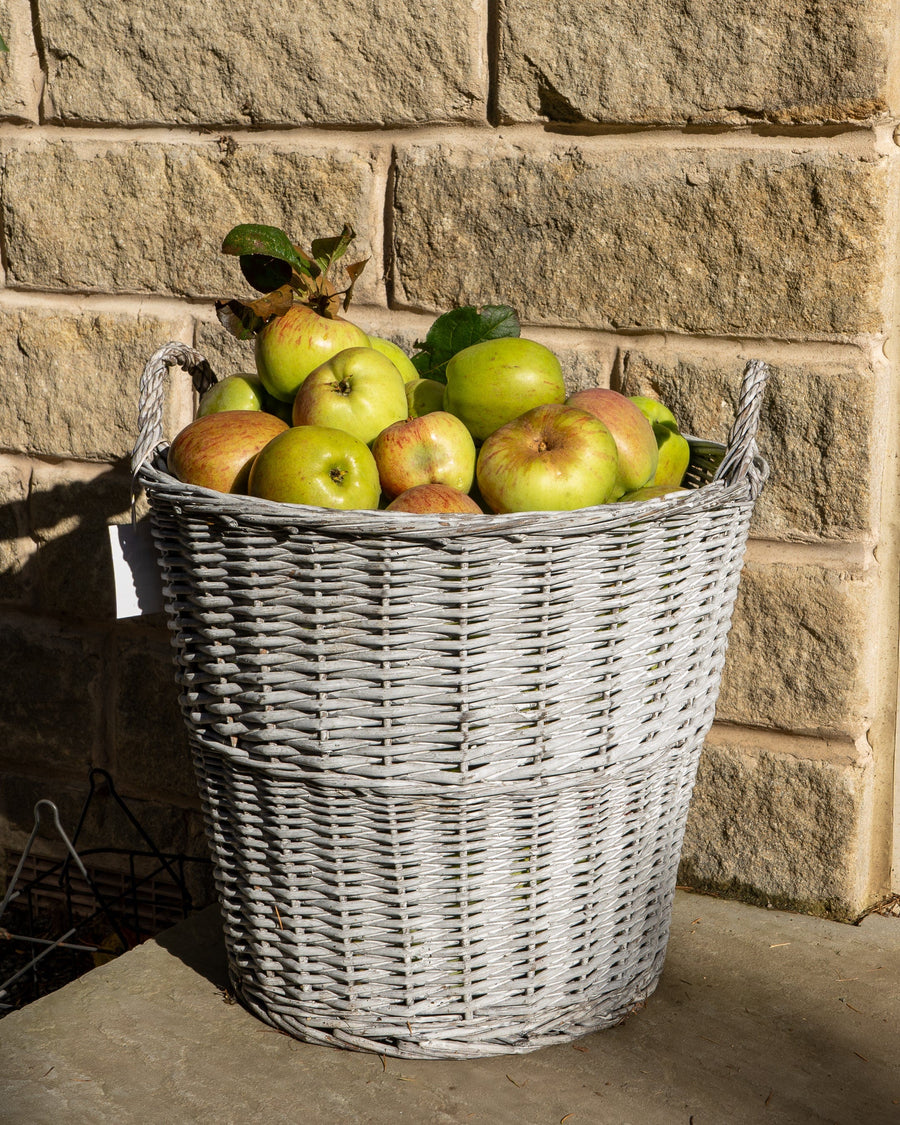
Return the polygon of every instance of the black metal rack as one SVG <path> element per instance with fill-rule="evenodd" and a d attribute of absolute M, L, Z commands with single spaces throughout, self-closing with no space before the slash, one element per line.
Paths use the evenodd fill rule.
<path fill-rule="evenodd" d="M 188 864 L 210 865 L 209 858 L 161 851 L 116 790 L 111 775 L 103 769 L 91 768 L 88 775 L 88 791 L 72 836 L 65 833 L 56 803 L 45 798 L 35 804 L 33 829 L 12 875 L 0 907 L 0 978 L 0 1017 L 131 948 L 190 914 L 194 904 L 185 877 Z M 78 850 L 77 843 L 92 804 L 102 792 L 109 797 L 141 842 L 136 848 L 102 847 Z M 66 852 L 61 860 L 39 857 L 33 848 L 46 817 Z"/>

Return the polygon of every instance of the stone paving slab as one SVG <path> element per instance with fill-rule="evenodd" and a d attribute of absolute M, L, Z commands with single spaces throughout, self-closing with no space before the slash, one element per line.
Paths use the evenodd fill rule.
<path fill-rule="evenodd" d="M 225 997 L 225 961 L 217 912 L 212 908 L 0 1022 L 0 1121 L 7 1125 L 106 1123 L 117 1125 L 253 1125 L 278 1121 L 313 1125 L 592 1125 L 811 1125 L 894 1125 L 900 1121 L 900 919 L 871 915 L 856 927 L 682 892 L 677 893 L 667 963 L 657 993 L 621 1026 L 531 1054 L 472 1061 L 407 1061 L 302 1044 L 265 1025 Z"/>

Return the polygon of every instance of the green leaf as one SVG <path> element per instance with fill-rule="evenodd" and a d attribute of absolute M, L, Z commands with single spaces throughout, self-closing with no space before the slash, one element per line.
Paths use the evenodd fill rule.
<path fill-rule="evenodd" d="M 8 52 L 8 47 L 1 35 L 0 37 L 0 53 L 4 53 Z"/>
<path fill-rule="evenodd" d="M 504 305 L 480 307 L 465 306 L 454 309 L 438 317 L 431 327 L 424 341 L 416 341 L 416 347 L 420 350 L 410 358 L 420 375 L 446 384 L 446 365 L 453 356 L 473 344 L 487 340 L 520 336 L 520 324 L 514 309 Z"/>
<path fill-rule="evenodd" d="M 222 243 L 221 252 L 239 257 L 241 270 L 248 283 L 259 291 L 266 293 L 279 288 L 290 282 L 294 274 L 310 276 L 310 267 L 298 254 L 286 233 L 279 228 L 258 224 L 242 224 L 233 228 L 226 236 Z"/>
<path fill-rule="evenodd" d="M 350 225 L 345 224 L 340 235 L 333 237 L 316 239 L 312 241 L 311 250 L 313 258 L 323 273 L 327 273 L 332 265 L 344 255 L 355 237 L 355 232 Z"/>

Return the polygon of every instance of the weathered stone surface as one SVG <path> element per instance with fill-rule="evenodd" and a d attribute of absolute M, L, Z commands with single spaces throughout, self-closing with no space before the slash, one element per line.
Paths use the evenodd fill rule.
<path fill-rule="evenodd" d="M 136 440 L 140 374 L 146 361 L 163 343 L 184 337 L 185 325 L 144 315 L 135 317 L 102 313 L 65 314 L 33 309 L 22 310 L 0 309 L 0 368 L 3 372 L 3 393 L 0 397 L 0 445 L 27 453 L 96 460 L 110 460 L 129 457 Z M 176 389 L 168 400 L 164 424 L 170 433 L 178 423 L 180 399 Z"/>
<path fill-rule="evenodd" d="M 59 465 L 36 462 L 33 475 L 29 509 L 31 532 L 38 546 L 35 562 L 39 582 L 38 607 L 48 615 L 81 618 L 99 623 L 115 621 L 116 605 L 112 560 L 107 527 L 110 522 L 125 522 L 130 511 L 130 473 L 126 468 L 112 469 L 93 466 Z"/>
<path fill-rule="evenodd" d="M 347 0 L 339 6 L 296 6 L 285 0 L 230 11 L 226 17 L 200 0 L 191 0 L 174 8 L 161 0 L 148 0 L 136 11 L 110 0 L 83 5 L 66 0 L 39 0 L 40 21 L 48 67 L 48 109 L 52 119 L 66 121 L 232 125 L 377 124 L 484 119 L 485 77 L 482 61 L 482 15 L 477 5 L 458 0 L 438 5 L 422 2 L 398 4 L 380 0 Z"/>
<path fill-rule="evenodd" d="M 878 445 L 874 395 L 875 375 L 864 356 L 856 363 L 774 364 L 764 392 L 757 443 L 772 472 L 754 512 L 751 534 L 766 537 L 856 539 L 873 533 Z M 675 413 L 683 432 L 725 443 L 734 420 L 746 357 L 723 362 L 681 354 L 652 357 L 631 348 L 619 354 L 617 387 L 625 394 L 647 394 L 666 403 Z"/>
<path fill-rule="evenodd" d="M 871 723 L 871 694 L 874 585 L 871 573 L 851 574 L 825 568 L 747 563 L 742 573 L 716 715 L 722 721 L 808 733 L 840 731 L 857 738 Z"/>
<path fill-rule="evenodd" d="M 179 709 L 172 650 L 166 640 L 154 641 L 145 635 L 136 637 L 120 636 L 117 647 L 113 742 L 116 776 L 128 790 L 145 794 L 171 795 L 181 804 L 196 803 L 197 792 L 186 729 Z"/>
<path fill-rule="evenodd" d="M 96 637 L 29 618 L 0 617 L 0 681 L 4 686 L 4 705 L 0 712 L 0 753 L 5 761 L 59 768 L 93 764 L 100 743 L 103 682 L 101 643 Z"/>
<path fill-rule="evenodd" d="M 284 151 L 271 144 L 221 142 L 172 144 L 116 141 L 84 143 L 65 141 L 27 142 L 6 150 L 3 193 L 8 285 L 27 288 L 186 295 L 212 298 L 249 292 L 236 260 L 219 252 L 223 236 L 241 222 L 269 223 L 285 229 L 296 242 L 306 246 L 313 238 L 336 234 L 349 222 L 359 234 L 352 251 L 362 258 L 372 255 L 373 157 L 347 146 L 315 145 L 304 151 Z M 370 264 L 358 283 L 361 298 L 377 287 L 376 269 Z"/>
<path fill-rule="evenodd" d="M 715 728 L 703 752 L 688 818 L 679 877 L 683 883 L 765 905 L 852 920 L 867 906 L 865 858 L 872 777 L 870 763 L 851 754 L 836 758 L 824 756 L 783 753 L 755 745 L 716 740 Z"/>
<path fill-rule="evenodd" d="M 659 987 L 647 1004 L 622 1025 L 585 1037 L 575 1044 L 521 1055 L 454 1061 L 391 1058 L 305 1043 L 276 1032 L 238 1004 L 226 1003 L 229 982 L 219 910 L 210 909 L 4 1019 L 0 1098 L 9 1125 L 170 1125 L 242 1125 L 284 1120 L 312 1125 L 484 1125 L 532 1125 L 565 1120 L 574 1125 L 698 1123 L 894 1125 L 900 1050 L 895 1032 L 900 934 L 897 920 L 870 914 L 858 927 L 679 892 L 675 893 L 670 939 Z M 283 942 L 259 940 L 254 949 L 273 947 L 284 965 Z M 261 931 L 261 911 L 250 916 Z"/>
<path fill-rule="evenodd" d="M 876 331 L 885 323 L 881 289 L 885 268 L 883 241 L 889 178 L 885 162 L 825 150 L 656 148 L 651 154 L 633 147 L 561 142 L 551 150 L 531 151 L 499 136 L 472 149 L 461 146 L 412 144 L 399 152 L 394 197 L 394 248 L 397 297 L 409 306 L 440 310 L 457 303 L 510 303 L 525 320 L 611 329 L 657 328 L 699 332 L 790 337 L 831 336 Z"/>
<path fill-rule="evenodd" d="M 501 7 L 498 109 L 504 120 L 624 123 L 721 123 L 768 122 L 783 125 L 857 121 L 880 117 L 888 110 L 889 23 L 892 11 L 890 0 L 823 0 L 812 10 L 774 0 L 700 0 L 674 6 L 666 0 L 653 0 L 637 9 L 631 0 L 587 0 L 579 5 L 577 19 L 560 3 L 536 4 L 531 0 L 508 0 Z"/>
<path fill-rule="evenodd" d="M 30 472 L 28 466 L 18 459 L 0 457 L 0 601 L 20 605 L 29 602 L 34 581 L 33 561 L 34 545 L 28 535 L 27 503 Z"/>

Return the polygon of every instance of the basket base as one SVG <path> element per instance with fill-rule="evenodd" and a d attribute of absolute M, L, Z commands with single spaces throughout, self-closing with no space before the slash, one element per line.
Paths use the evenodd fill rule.
<path fill-rule="evenodd" d="M 532 1023 L 525 1020 L 519 1012 L 503 1027 L 503 1013 L 493 1009 L 478 1021 L 418 1019 L 414 1016 L 399 1026 L 395 1018 L 385 1021 L 377 1035 L 354 1033 L 351 1021 L 334 1018 L 325 1027 L 323 1017 L 304 1017 L 287 1008 L 282 1001 L 273 1003 L 249 982 L 239 979 L 230 965 L 229 970 L 235 998 L 252 1014 L 265 1023 L 302 1042 L 407 1059 L 472 1059 L 526 1053 L 570 1042 L 617 1025 L 642 1006 L 655 990 L 661 976 L 666 951 L 664 946 L 658 953 L 651 967 L 627 984 L 605 992 L 602 998 L 555 1011 L 535 1013 Z"/>

